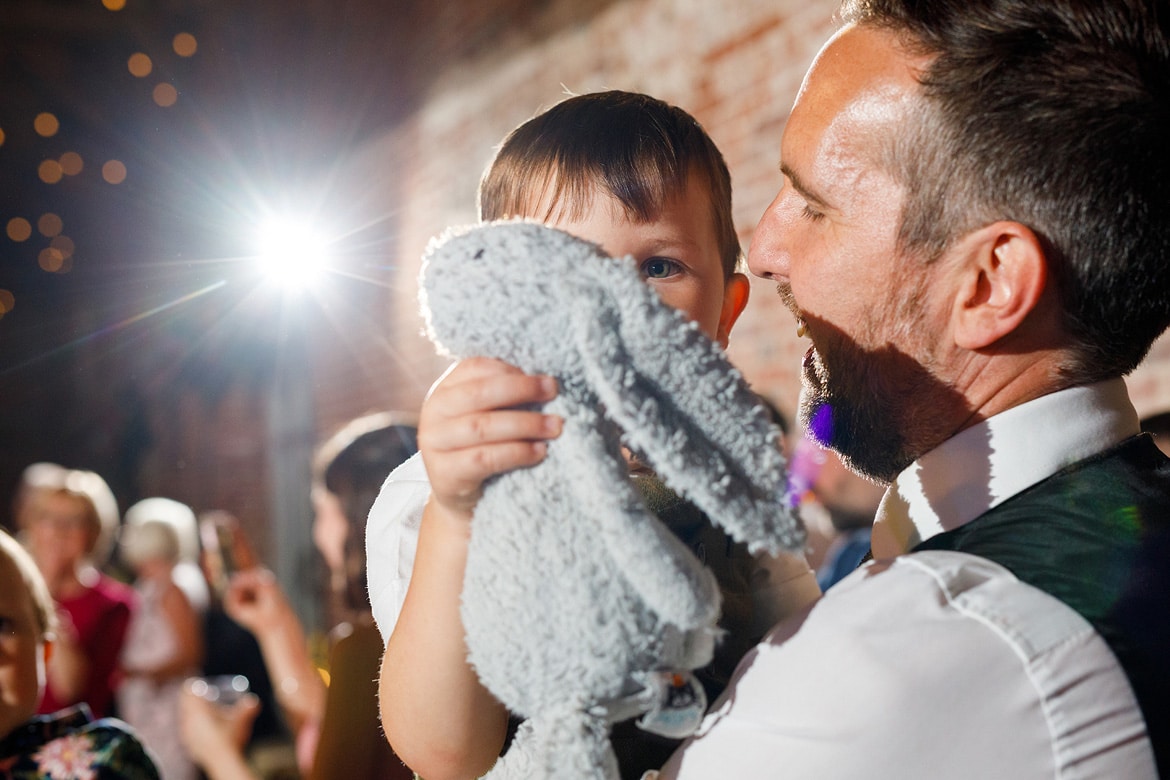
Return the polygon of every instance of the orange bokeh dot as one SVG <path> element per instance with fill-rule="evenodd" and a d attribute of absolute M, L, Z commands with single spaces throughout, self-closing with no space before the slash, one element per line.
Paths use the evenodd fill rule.
<path fill-rule="evenodd" d="M 105 8 L 112 11 L 118 11 L 123 9 L 126 4 L 126 0 L 102 0 L 102 3 Z"/>
<path fill-rule="evenodd" d="M 72 257 L 75 251 L 75 244 L 73 240 L 67 236 L 59 235 L 50 240 L 50 247 L 60 252 L 65 259 Z"/>
<path fill-rule="evenodd" d="M 35 117 L 34 122 L 34 128 L 37 133 L 43 137 L 50 137 L 56 134 L 59 129 L 59 121 L 52 113 L 46 112 L 42 112 Z"/>
<path fill-rule="evenodd" d="M 168 83 L 161 83 L 156 85 L 153 91 L 153 98 L 155 103 L 162 107 L 169 107 L 175 104 L 178 98 L 178 93 L 175 87 Z"/>
<path fill-rule="evenodd" d="M 5 314 L 13 310 L 15 302 L 15 297 L 8 289 L 0 289 L 0 314 Z"/>
<path fill-rule="evenodd" d="M 76 152 L 69 151 L 62 154 L 59 160 L 63 173 L 70 176 L 77 175 L 82 171 L 84 164 L 82 157 Z"/>
<path fill-rule="evenodd" d="M 63 228 L 63 222 L 60 216 L 51 212 L 43 214 L 38 220 L 37 225 L 39 231 L 43 236 L 51 238 L 60 234 Z"/>
<path fill-rule="evenodd" d="M 121 162 L 117 160 L 110 160 L 105 163 L 102 168 L 102 176 L 105 181 L 111 184 L 119 184 L 123 182 L 128 174 L 125 165 Z"/>
<path fill-rule="evenodd" d="M 144 77 L 150 74 L 153 69 L 153 64 L 151 58 L 144 53 L 139 52 L 131 55 L 127 62 L 127 66 L 130 73 L 136 77 Z"/>
<path fill-rule="evenodd" d="M 4 132 L 3 129 L 0 129 L 0 145 L 3 145 L 4 142 L 6 137 Z"/>
<path fill-rule="evenodd" d="M 189 33 L 184 32 L 176 34 L 172 43 L 175 53 L 182 57 L 189 57 L 195 55 L 197 48 L 197 42 L 195 37 Z"/>
<path fill-rule="evenodd" d="M 63 254 L 59 250 L 50 247 L 41 250 L 38 256 L 38 264 L 41 269 L 47 272 L 55 273 L 61 270 L 65 259 Z"/>
<path fill-rule="evenodd" d="M 64 175 L 62 165 L 56 160 L 49 159 L 42 161 L 38 168 L 38 176 L 44 182 L 50 184 L 54 184 L 60 181 Z"/>
<path fill-rule="evenodd" d="M 6 231 L 9 238 L 15 242 L 22 242 L 28 239 L 32 234 L 32 227 L 29 221 L 21 217 L 16 217 L 9 220 L 6 227 Z"/>

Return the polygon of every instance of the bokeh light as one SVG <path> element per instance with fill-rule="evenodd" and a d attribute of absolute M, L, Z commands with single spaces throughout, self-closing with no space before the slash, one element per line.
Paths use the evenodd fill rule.
<path fill-rule="evenodd" d="M 73 240 L 67 236 L 63 235 L 59 235 L 50 240 L 50 247 L 60 252 L 63 258 L 67 260 L 73 257 L 75 250 L 75 244 Z"/>
<path fill-rule="evenodd" d="M 105 8 L 112 11 L 120 11 L 126 6 L 126 0 L 102 0 L 102 3 Z"/>
<path fill-rule="evenodd" d="M 2 146 L 6 138 L 5 134 L 2 128 L 0 128 L 0 146 Z"/>
<path fill-rule="evenodd" d="M 121 161 L 115 160 L 108 160 L 102 167 L 102 177 L 107 183 L 114 184 L 121 184 L 126 178 L 127 174 L 127 170 L 125 166 Z"/>
<path fill-rule="evenodd" d="M 64 175 L 73 176 L 78 174 L 83 170 L 84 164 L 83 158 L 77 152 L 69 151 L 62 154 L 59 160 Z"/>
<path fill-rule="evenodd" d="M 30 222 L 26 219 L 22 217 L 16 217 L 9 220 L 6 227 L 6 231 L 9 238 L 15 242 L 23 242 L 32 236 L 32 227 Z"/>
<path fill-rule="evenodd" d="M 149 75 L 153 69 L 153 64 L 151 58 L 144 53 L 138 52 L 131 55 L 127 62 L 127 66 L 130 73 L 136 77 L 142 78 Z"/>
<path fill-rule="evenodd" d="M 6 289 L 0 289 L 0 316 L 2 316 L 13 310 L 15 303 L 15 297 L 12 292 Z"/>
<path fill-rule="evenodd" d="M 177 89 L 172 85 L 166 82 L 155 85 L 153 92 L 153 98 L 155 103 L 162 107 L 169 107 L 174 105 L 178 98 L 178 94 Z"/>
<path fill-rule="evenodd" d="M 181 57 L 191 57 L 196 53 L 197 47 L 197 42 L 195 37 L 189 33 L 184 32 L 176 34 L 172 43 L 175 53 Z"/>
<path fill-rule="evenodd" d="M 37 115 L 34 120 L 34 129 L 39 136 L 46 137 L 53 137 L 58 131 L 60 126 L 59 121 L 54 114 L 47 112 L 42 112 Z"/>
<path fill-rule="evenodd" d="M 63 228 L 63 221 L 60 216 L 54 213 L 49 212 L 42 215 L 37 222 L 37 229 L 43 236 L 51 238 L 60 234 Z"/>
<path fill-rule="evenodd" d="M 50 184 L 58 183 L 62 178 L 64 174 L 62 165 L 56 160 L 52 159 L 48 159 L 41 162 L 38 168 L 38 176 L 44 182 Z"/>
<path fill-rule="evenodd" d="M 60 272 L 64 265 L 65 257 L 60 251 L 52 247 L 46 247 L 39 252 L 38 257 L 38 264 L 41 269 L 47 272 L 54 273 Z"/>

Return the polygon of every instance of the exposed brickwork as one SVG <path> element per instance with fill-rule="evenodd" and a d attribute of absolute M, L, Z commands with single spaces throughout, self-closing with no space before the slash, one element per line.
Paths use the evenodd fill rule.
<path fill-rule="evenodd" d="M 579 8 L 572 23 L 564 23 L 573 0 L 549 0 L 519 12 L 515 3 L 500 0 L 479 7 L 472 28 L 490 18 L 508 19 L 508 25 L 494 23 L 498 46 L 487 45 L 481 35 L 476 46 L 459 48 L 449 37 L 467 33 L 469 15 L 459 25 L 427 25 L 416 51 L 460 51 L 456 63 L 431 75 L 429 89 L 408 121 L 372 147 L 386 170 L 398 170 L 387 204 L 399 217 L 394 260 L 399 269 L 388 304 L 386 337 L 393 340 L 393 371 L 387 404 L 414 409 L 445 364 L 418 335 L 421 327 L 414 298 L 418 260 L 429 238 L 451 224 L 474 220 L 475 191 L 479 176 L 501 137 L 520 121 L 560 99 L 564 93 L 616 88 L 647 91 L 694 112 L 723 150 L 733 175 L 736 221 L 746 248 L 756 221 L 779 187 L 778 145 L 785 118 L 809 61 L 832 29 L 836 0 L 634 0 L 596 5 L 593 20 L 583 23 Z M 792 320 L 778 305 L 771 285 L 754 279 L 752 301 L 732 336 L 730 355 L 755 387 L 791 412 L 798 392 L 798 370 L 805 345 L 796 339 Z M 1170 404 L 1170 346 L 1163 341 L 1131 382 L 1139 412 Z M 356 396 L 352 385 L 344 388 L 351 407 Z M 432 58 L 426 64 L 442 69 Z"/>

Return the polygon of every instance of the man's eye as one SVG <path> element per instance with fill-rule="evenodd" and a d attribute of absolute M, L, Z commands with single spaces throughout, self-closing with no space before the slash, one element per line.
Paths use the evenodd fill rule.
<path fill-rule="evenodd" d="M 801 215 L 804 219 L 815 222 L 823 218 L 824 214 L 816 211 L 806 204 L 802 210 Z"/>
<path fill-rule="evenodd" d="M 667 258 L 652 257 L 643 262 L 642 267 L 642 272 L 645 277 L 649 279 L 661 279 L 668 278 L 675 275 L 680 272 L 678 263 Z"/>

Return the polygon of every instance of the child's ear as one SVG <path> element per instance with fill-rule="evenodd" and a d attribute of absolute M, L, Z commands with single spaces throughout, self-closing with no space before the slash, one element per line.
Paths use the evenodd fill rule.
<path fill-rule="evenodd" d="M 726 282 L 722 307 L 719 320 L 716 341 L 726 350 L 731 330 L 746 306 L 749 298 L 750 288 L 750 283 L 746 275 L 739 273 L 733 273 Z"/>

